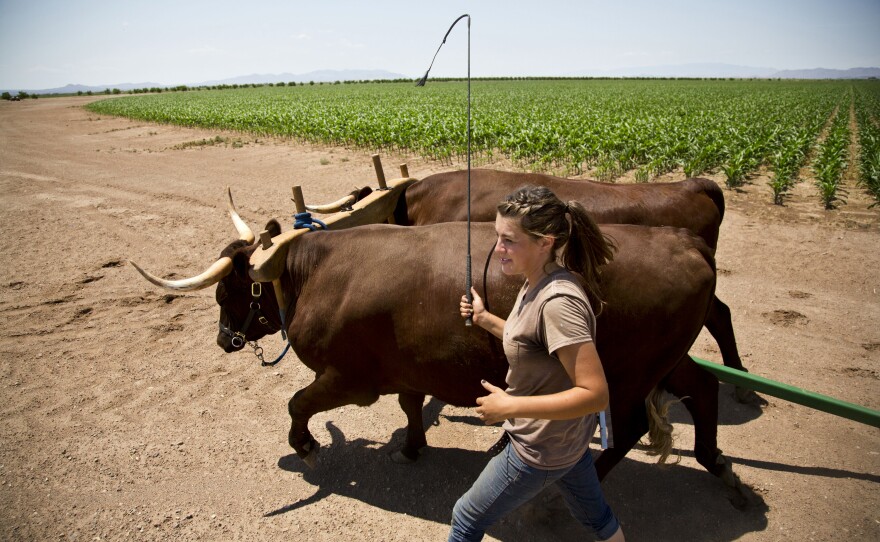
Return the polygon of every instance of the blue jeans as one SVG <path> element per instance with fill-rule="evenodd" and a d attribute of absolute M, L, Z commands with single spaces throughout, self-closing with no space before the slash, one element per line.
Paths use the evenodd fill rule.
<path fill-rule="evenodd" d="M 619 523 L 604 498 L 590 451 L 586 451 L 582 459 L 572 467 L 554 470 L 547 470 L 531 467 L 522 461 L 509 443 L 502 452 L 491 459 L 471 488 L 457 502 L 453 510 L 452 527 L 448 540 L 452 542 L 481 540 L 486 530 L 497 521 L 535 496 L 550 484 L 556 484 L 573 516 L 601 540 L 609 539 L 619 529 Z"/>

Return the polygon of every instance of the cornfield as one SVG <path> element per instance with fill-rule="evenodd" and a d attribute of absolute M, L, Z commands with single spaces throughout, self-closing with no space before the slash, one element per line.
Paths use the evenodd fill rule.
<path fill-rule="evenodd" d="M 472 152 L 475 159 L 507 158 L 524 168 L 549 169 L 575 175 L 588 171 L 601 180 L 611 181 L 628 171 L 634 171 L 636 180 L 642 182 L 679 168 L 689 177 L 708 172 L 723 172 L 727 186 L 736 187 L 762 168 L 772 173 L 770 182 L 776 204 L 781 202 L 803 166 L 811 161 L 826 207 L 840 201 L 839 181 L 829 181 L 848 160 L 858 160 L 863 186 L 877 199 L 880 164 L 880 81 L 576 80 L 477 80 L 472 83 Z M 465 82 L 461 81 L 435 81 L 421 89 L 407 83 L 367 83 L 189 91 L 109 99 L 89 104 L 92 111 L 149 121 L 228 130 L 379 150 L 395 150 L 449 162 L 467 155 Z M 845 156 L 850 136 L 848 122 L 851 102 L 855 108 L 861 152 L 858 157 Z"/>

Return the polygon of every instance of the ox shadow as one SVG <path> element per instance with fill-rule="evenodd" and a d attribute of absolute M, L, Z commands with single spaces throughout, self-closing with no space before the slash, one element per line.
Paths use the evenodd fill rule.
<path fill-rule="evenodd" d="M 735 396 L 735 385 L 720 382 L 718 396 L 718 426 L 733 425 L 744 425 L 758 418 L 763 415 L 763 407 L 769 403 L 762 397 L 755 393 L 753 402 L 747 403 L 740 403 Z M 692 425 L 692 417 L 682 403 L 676 403 L 670 406 L 669 415 L 669 422 L 674 423 L 679 423 Z M 672 395 L 667 396 L 674 399 Z"/>
<path fill-rule="evenodd" d="M 798 475 L 813 476 L 828 478 L 851 479 L 873 482 L 880 482 L 880 475 L 833 468 L 816 466 L 812 467 L 744 458 L 725 454 L 733 463 L 734 472 L 737 465 L 743 465 L 759 469 L 793 473 Z M 726 425 L 741 425 L 758 418 L 763 412 L 761 407 L 768 402 L 759 396 L 760 404 L 751 403 L 745 404 L 738 402 L 735 397 L 735 388 L 732 384 L 722 383 L 719 392 L 719 428 Z M 693 425 L 691 415 L 682 404 L 676 403 L 669 408 L 669 422 L 689 425 Z M 672 454 L 693 458 L 695 454 L 690 450 L 681 450 L 676 448 Z M 648 448 L 640 444 L 636 444 L 633 448 L 647 452 Z M 598 446 L 598 439 L 594 439 L 594 446 Z"/>
<path fill-rule="evenodd" d="M 439 523 L 449 523 L 453 505 L 460 495 L 467 490 L 486 462 L 486 453 L 450 448 L 429 448 L 418 461 L 411 464 L 395 464 L 388 455 L 400 448 L 396 438 L 385 444 L 363 439 L 347 440 L 341 431 L 329 421 L 326 427 L 331 436 L 331 443 L 320 449 L 317 468 L 310 469 L 294 454 L 282 457 L 277 464 L 284 470 L 301 473 L 305 481 L 317 487 L 317 491 L 311 496 L 266 514 L 270 516 L 290 512 L 309 505 L 333 494 L 349 497 L 388 511 L 415 516 Z"/>
<path fill-rule="evenodd" d="M 746 466 L 757 469 L 791 473 L 806 476 L 814 476 L 824 478 L 861 480 L 880 484 L 880 475 L 849 470 L 817 466 L 806 466 L 747 458 L 732 455 L 725 453 L 724 455 L 732 462 L 735 473 L 738 465 Z M 695 459 L 694 451 L 677 448 L 673 448 L 670 461 L 679 456 Z M 647 453 L 651 450 L 645 445 L 638 443 L 632 448 Z M 593 438 L 593 448 L 599 447 L 599 439 Z"/>
<path fill-rule="evenodd" d="M 267 517 L 294 512 L 332 495 L 345 496 L 390 512 L 405 514 L 448 526 L 454 502 L 468 489 L 489 459 L 485 452 L 450 448 L 429 448 L 415 464 L 402 465 L 393 463 L 388 456 L 402 445 L 405 430 L 398 430 L 387 444 L 363 439 L 350 440 L 330 421 L 326 426 L 332 441 L 320 450 L 318 468 L 310 469 L 294 454 L 280 458 L 278 466 L 287 471 L 301 473 L 304 480 L 317 488 L 312 495 L 267 513 Z M 747 496 L 751 505 L 746 511 L 737 511 L 731 505 L 720 481 L 704 471 L 679 465 L 663 467 L 624 458 L 603 483 L 605 494 L 623 523 L 630 540 L 678 540 L 713 541 L 735 540 L 747 533 L 765 530 L 767 508 L 760 496 L 752 492 Z M 521 508 L 489 530 L 487 534 L 504 541 L 533 540 L 537 541 L 582 538 L 587 533 L 569 514 L 555 490 L 550 489 L 535 500 L 533 505 Z M 426 405 L 426 425 L 433 425 L 441 417 L 437 404 Z M 464 416 L 441 416 L 446 420 L 482 426 L 476 418 Z"/>

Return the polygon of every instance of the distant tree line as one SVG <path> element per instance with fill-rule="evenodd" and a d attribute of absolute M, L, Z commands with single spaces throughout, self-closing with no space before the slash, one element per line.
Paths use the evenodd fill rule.
<path fill-rule="evenodd" d="M 24 91 L 20 91 L 15 95 L 10 94 L 8 91 L 4 91 L 0 97 L 4 100 L 9 100 L 16 101 L 29 98 L 35 99 L 39 98 L 37 94 L 29 94 Z"/>
<path fill-rule="evenodd" d="M 6 100 L 31 98 L 35 99 L 39 96 L 47 97 L 109 95 L 130 94 L 141 94 L 171 92 L 179 92 L 205 90 L 220 90 L 271 87 L 297 86 L 333 84 L 333 85 L 346 84 L 385 83 L 414 82 L 415 80 L 401 78 L 399 79 L 375 80 L 358 80 L 325 82 L 323 81 L 262 83 L 244 84 L 228 84 L 195 86 L 179 85 L 171 87 L 148 87 L 131 89 L 124 91 L 117 88 L 107 88 L 103 91 L 81 90 L 74 93 L 44 93 L 40 94 L 34 93 L 30 94 L 24 91 L 20 91 L 14 96 L 7 92 L 2 92 L 2 99 Z"/>
<path fill-rule="evenodd" d="M 44 97 L 65 96 L 81 96 L 158 93 L 167 92 L 179 92 L 209 90 L 225 90 L 270 87 L 301 86 L 380 83 L 414 83 L 418 79 L 398 78 L 394 79 L 330 81 L 287 82 L 205 85 L 195 86 L 179 85 L 171 87 L 151 87 L 137 88 L 124 91 L 117 88 L 108 88 L 102 91 L 78 91 L 74 93 L 40 94 Z M 584 77 L 572 76 L 521 76 L 517 77 L 473 77 L 471 81 L 526 81 L 569 80 L 652 80 L 661 81 L 665 80 L 722 81 L 773 80 L 766 78 L 702 77 L 636 77 L 588 76 Z M 17 95 L 12 95 L 8 92 L 2 92 L 2 99 L 7 100 L 32 98 L 36 99 L 38 94 L 19 91 Z M 437 82 L 445 82 L 466 81 L 465 77 L 432 77 L 431 80 Z"/>

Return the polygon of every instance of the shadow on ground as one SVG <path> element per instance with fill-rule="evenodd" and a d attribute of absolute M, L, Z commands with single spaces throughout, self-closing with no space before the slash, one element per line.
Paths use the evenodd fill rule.
<path fill-rule="evenodd" d="M 403 430 L 398 430 L 388 444 L 361 439 L 348 441 L 338 428 L 328 421 L 327 428 L 333 440 L 320 450 L 318 468 L 310 469 L 294 454 L 280 458 L 278 466 L 287 471 L 301 473 L 304 480 L 316 488 L 311 496 L 265 513 L 269 516 L 289 513 L 308 506 L 332 494 L 348 497 L 387 511 L 413 516 L 441 524 L 448 524 L 453 504 L 470 486 L 488 460 L 486 452 L 448 448 L 429 448 L 415 464 L 401 465 L 393 463 L 388 456 L 402 444 Z M 750 532 L 761 531 L 767 528 L 767 508 L 760 496 L 747 488 L 747 496 L 751 505 L 746 511 L 737 511 L 728 501 L 726 491 L 720 481 L 704 471 L 679 465 L 665 467 L 624 459 L 602 484 L 607 497 L 624 525 L 630 540 L 667 540 L 716 541 L 735 540 Z M 489 535 L 505 541 L 578 539 L 587 534 L 570 516 L 552 488 L 540 496 L 533 506 L 523 507 L 490 530 Z"/>

